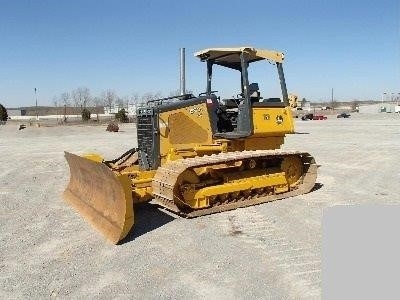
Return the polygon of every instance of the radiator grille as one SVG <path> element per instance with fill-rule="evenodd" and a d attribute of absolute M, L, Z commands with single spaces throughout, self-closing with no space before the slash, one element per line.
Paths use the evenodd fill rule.
<path fill-rule="evenodd" d="M 154 159 L 153 150 L 154 140 L 153 142 L 154 136 L 154 131 L 153 126 L 154 128 L 153 118 L 154 118 L 153 114 L 137 114 L 137 132 L 138 146 L 139 150 L 141 150 L 146 153 L 148 161 L 150 168 L 154 166 Z"/>

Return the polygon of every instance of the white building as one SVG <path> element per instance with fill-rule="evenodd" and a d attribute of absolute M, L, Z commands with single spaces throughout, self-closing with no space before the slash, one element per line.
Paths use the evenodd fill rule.
<path fill-rule="evenodd" d="M 25 116 L 26 114 L 26 110 L 16 109 L 7 109 L 7 113 L 9 117 L 18 116 Z"/>
<path fill-rule="evenodd" d="M 302 107 L 302 110 L 310 112 L 311 110 L 311 102 L 307 101 L 304 101 L 302 104 L 301 109 Z"/>
<path fill-rule="evenodd" d="M 397 105 L 392 104 L 388 103 L 378 103 L 380 104 L 361 105 L 359 107 L 359 113 L 369 114 L 380 113 L 392 113 L 396 112 L 397 109 L 398 111 Z"/>
<path fill-rule="evenodd" d="M 126 109 L 125 110 L 128 114 L 128 115 L 132 116 L 136 115 L 137 104 L 129 104 L 128 106 L 126 105 L 114 105 L 110 107 L 105 106 L 104 109 L 104 114 L 107 115 L 115 114 L 122 109 Z"/>

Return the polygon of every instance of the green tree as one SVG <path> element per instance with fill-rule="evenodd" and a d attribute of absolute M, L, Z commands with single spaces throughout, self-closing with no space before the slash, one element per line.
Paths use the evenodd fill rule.
<path fill-rule="evenodd" d="M 126 109 L 123 109 L 119 110 L 117 114 L 115 116 L 116 119 L 123 123 L 128 123 L 129 121 L 128 115 L 127 114 L 125 110 Z"/>
<path fill-rule="evenodd" d="M 0 106 L 0 121 L 7 121 L 8 119 L 8 114 L 6 109 L 1 103 Z"/>
<path fill-rule="evenodd" d="M 90 120 L 91 116 L 91 112 L 86 108 L 85 107 L 82 111 L 82 119 L 83 121 L 87 121 Z"/>

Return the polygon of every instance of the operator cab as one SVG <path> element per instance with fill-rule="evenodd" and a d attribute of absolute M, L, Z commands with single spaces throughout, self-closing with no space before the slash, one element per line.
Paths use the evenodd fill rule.
<path fill-rule="evenodd" d="M 218 104 L 215 111 L 217 118 L 217 124 L 214 136 L 218 138 L 235 139 L 248 137 L 252 135 L 254 131 L 252 107 L 284 107 L 288 106 L 288 97 L 282 65 L 284 57 L 283 53 L 274 51 L 257 49 L 250 47 L 240 47 L 238 48 L 217 48 L 207 49 L 195 53 L 196 56 L 207 63 L 207 86 L 205 95 L 209 97 L 218 99 Z M 280 83 L 280 88 L 282 95 L 282 100 L 278 97 L 262 99 L 258 83 L 250 83 L 248 73 L 249 65 L 255 62 L 265 60 L 270 63 L 276 65 Z M 213 68 L 216 65 L 239 71 L 240 75 L 241 91 L 236 97 L 221 100 L 215 96 L 216 91 L 212 91 L 212 86 Z"/>

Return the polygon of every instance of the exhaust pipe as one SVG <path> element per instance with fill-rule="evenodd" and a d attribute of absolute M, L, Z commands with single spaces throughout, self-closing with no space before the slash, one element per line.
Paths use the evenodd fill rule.
<path fill-rule="evenodd" d="M 180 94 L 183 95 L 186 93 L 185 84 L 185 48 L 180 48 Z"/>

